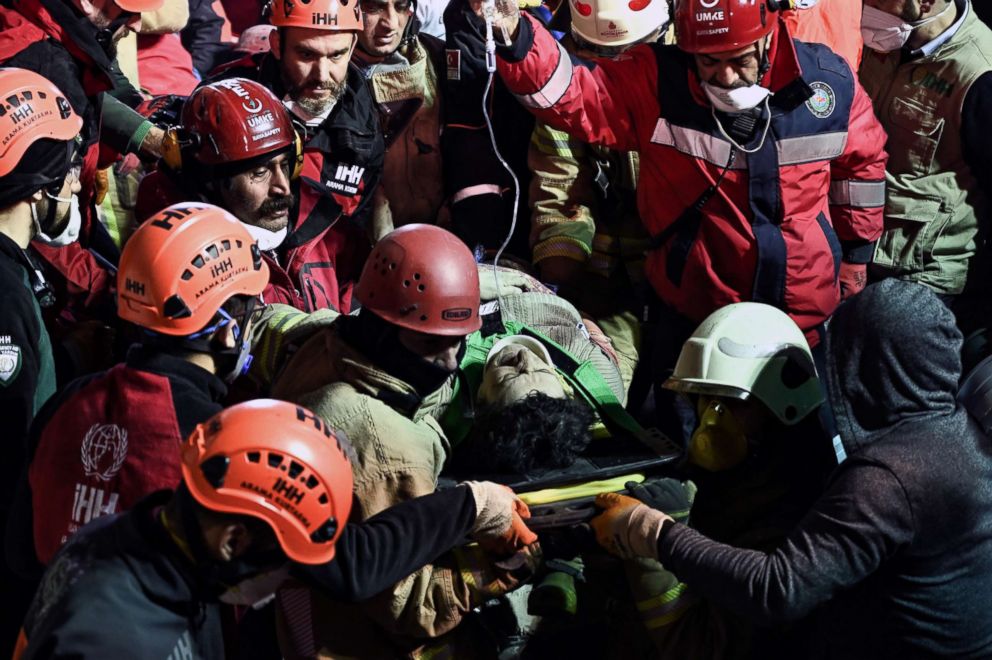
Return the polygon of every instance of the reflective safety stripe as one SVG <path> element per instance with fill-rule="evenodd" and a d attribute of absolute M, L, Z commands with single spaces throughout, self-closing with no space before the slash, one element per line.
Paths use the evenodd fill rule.
<path fill-rule="evenodd" d="M 693 129 L 674 125 L 664 118 L 659 118 L 651 138 L 652 143 L 673 147 L 683 153 L 708 162 L 720 167 L 726 166 L 730 156 L 731 144 L 727 141 L 716 136 L 707 134 Z M 748 166 L 745 158 L 736 158 L 731 169 L 744 169 Z"/>
<path fill-rule="evenodd" d="M 452 204 L 459 202 L 471 197 L 488 194 L 502 195 L 503 190 L 498 184 L 479 184 L 461 189 L 452 196 L 451 201 Z"/>
<path fill-rule="evenodd" d="M 640 612 L 646 626 L 649 630 L 659 628 L 672 623 L 680 618 L 688 608 L 697 601 L 697 597 L 689 590 L 687 584 L 679 583 L 661 595 L 637 603 L 637 608 Z"/>
<path fill-rule="evenodd" d="M 885 202 L 885 181 L 865 181 L 843 180 L 832 182 L 829 191 L 829 202 L 833 205 L 849 206 L 859 208 L 872 208 L 884 206 Z"/>
<path fill-rule="evenodd" d="M 560 100 L 567 90 L 572 78 L 573 67 L 568 54 L 561 44 L 557 44 L 559 52 L 559 58 L 555 69 L 551 76 L 541 89 L 531 94 L 515 94 L 516 98 L 525 106 L 538 109 L 546 109 L 551 107 Z"/>
<path fill-rule="evenodd" d="M 779 139 L 776 144 L 778 155 L 779 166 L 792 165 L 833 159 L 841 155 L 846 147 L 848 131 L 838 131 L 838 132 L 819 134 L 790 138 Z"/>

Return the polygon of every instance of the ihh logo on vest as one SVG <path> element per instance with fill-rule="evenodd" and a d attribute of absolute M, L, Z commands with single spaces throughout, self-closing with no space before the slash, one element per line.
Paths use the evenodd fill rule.
<path fill-rule="evenodd" d="M 364 174 L 365 168 L 355 165 L 340 164 L 339 162 L 334 175 L 334 179 L 326 182 L 326 186 L 336 191 L 352 195 L 358 193 L 358 186 Z"/>

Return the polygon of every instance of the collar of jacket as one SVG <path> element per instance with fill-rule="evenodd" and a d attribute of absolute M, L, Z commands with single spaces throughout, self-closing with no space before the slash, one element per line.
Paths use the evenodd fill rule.
<path fill-rule="evenodd" d="M 227 394 L 227 386 L 220 378 L 206 370 L 181 358 L 140 345 L 135 345 L 130 348 L 126 356 L 126 362 L 129 367 L 167 377 L 174 376 L 181 378 L 189 382 L 197 389 L 208 395 L 211 401 L 218 402 L 222 401 Z"/>
<path fill-rule="evenodd" d="M 344 381 L 360 393 L 380 400 L 405 416 L 415 419 L 423 400 L 412 386 L 378 368 L 362 353 L 350 345 L 340 333 L 340 323 L 336 322 L 321 331 L 328 364 L 334 376 L 333 380 Z"/>
<path fill-rule="evenodd" d="M 79 15 L 64 0 L 13 0 L 13 7 L 27 19 L 49 37 L 63 45 L 75 59 L 85 65 L 85 75 L 82 82 L 87 94 L 93 95 L 113 88 L 109 72 L 112 68 L 112 62 L 96 40 L 97 28 L 86 18 Z"/>
<path fill-rule="evenodd" d="M 14 262 L 24 265 L 25 259 L 23 255 L 23 250 L 15 241 L 5 234 L 0 231 L 0 255 L 4 255 Z"/>
<path fill-rule="evenodd" d="M 802 71 L 792 36 L 785 22 L 780 17 L 778 28 L 773 34 L 769 49 L 769 68 L 759 82 L 776 94 L 802 76 Z M 687 63 L 690 91 L 695 101 L 701 105 L 710 106 L 708 98 L 701 88 L 693 57 L 687 54 Z"/>

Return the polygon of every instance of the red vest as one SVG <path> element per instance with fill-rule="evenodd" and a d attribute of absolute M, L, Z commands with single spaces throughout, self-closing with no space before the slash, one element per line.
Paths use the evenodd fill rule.
<path fill-rule="evenodd" d="M 145 495 L 160 489 L 174 489 L 181 480 L 179 447 L 182 442 L 169 382 L 166 377 L 134 369 L 120 364 L 84 386 L 61 404 L 42 432 L 29 471 L 34 520 L 34 541 L 39 560 L 45 565 L 75 531 L 93 518 L 129 509 Z"/>

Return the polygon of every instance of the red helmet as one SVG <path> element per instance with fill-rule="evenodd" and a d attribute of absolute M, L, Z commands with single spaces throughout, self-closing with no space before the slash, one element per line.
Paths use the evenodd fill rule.
<path fill-rule="evenodd" d="M 43 139 L 62 141 L 71 141 L 78 135 L 83 121 L 74 111 L 63 93 L 48 79 L 30 70 L 15 68 L 0 68 L 0 98 L 5 99 L 0 105 L 0 177 L 10 174 L 17 166 L 29 147 L 37 141 Z"/>
<path fill-rule="evenodd" d="M 296 143 L 297 137 L 287 110 L 271 91 L 259 83 L 243 78 L 231 78 L 206 85 L 195 90 L 184 104 L 181 117 L 182 128 L 188 134 L 178 139 L 190 138 L 193 144 L 191 155 L 202 164 L 216 165 L 253 158 L 285 149 Z M 179 164 L 171 162 L 166 156 L 171 167 Z"/>
<path fill-rule="evenodd" d="M 239 404 L 218 413 L 195 429 L 182 448 L 182 471 L 184 483 L 196 501 L 210 511 L 249 516 L 262 520 L 271 527 L 283 551 L 291 560 L 306 564 L 322 564 L 333 560 L 336 542 L 350 514 L 353 495 L 353 477 L 348 455 L 352 451 L 346 440 L 312 412 L 298 405 L 281 401 L 260 399 Z"/>
<path fill-rule="evenodd" d="M 676 40 L 679 48 L 687 53 L 716 53 L 736 50 L 757 42 L 775 29 L 778 21 L 777 13 L 768 0 L 676 0 L 675 15 Z"/>
<path fill-rule="evenodd" d="M 162 334 L 177 336 L 192 335 L 207 326 L 227 300 L 236 295 L 260 295 L 268 283 L 269 271 L 247 229 L 232 215 L 217 206 L 200 203 L 184 203 L 171 206 L 157 213 L 139 227 L 128 240 L 122 252 L 117 276 L 118 294 L 118 315 L 123 319 Z"/>
<path fill-rule="evenodd" d="M 409 329 L 435 335 L 464 336 L 481 328 L 479 279 L 476 263 L 471 252 L 465 244 L 450 232 L 432 225 L 410 224 L 389 233 L 376 244 L 365 265 L 354 294 L 362 305 L 392 324 Z"/>
<path fill-rule="evenodd" d="M 337 32 L 363 30 L 363 22 L 360 6 L 360 0 L 273 0 L 270 19 L 271 24 L 278 27 L 297 27 Z"/>

